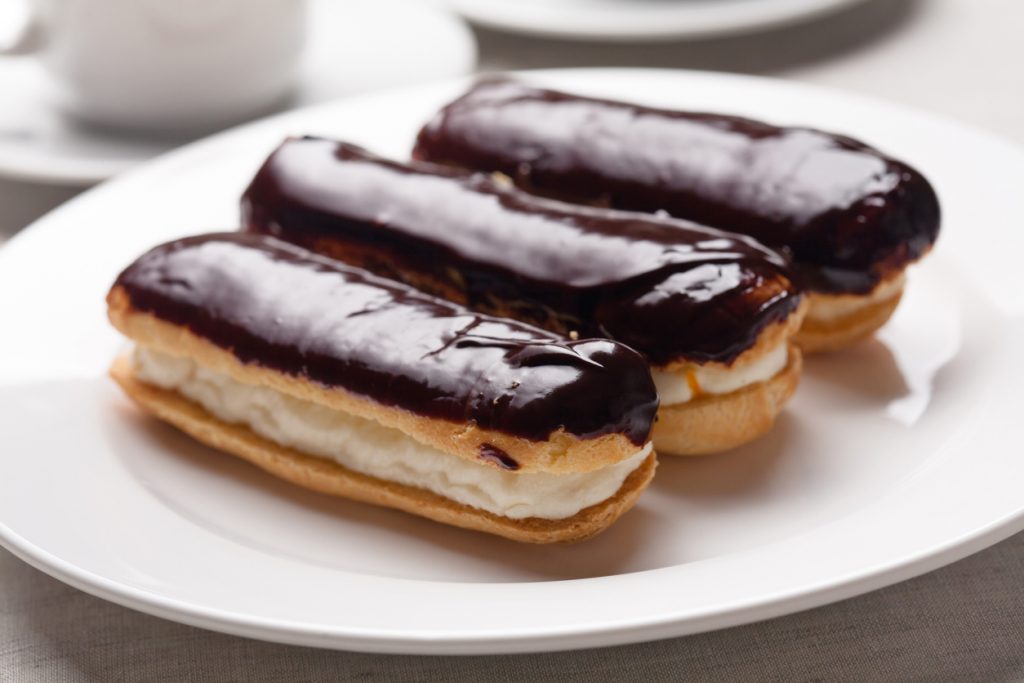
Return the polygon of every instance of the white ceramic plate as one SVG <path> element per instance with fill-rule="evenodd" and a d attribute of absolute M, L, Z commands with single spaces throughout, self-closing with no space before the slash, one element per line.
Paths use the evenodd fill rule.
<path fill-rule="evenodd" d="M 764 30 L 821 16 L 862 0 L 434 0 L 456 10 L 472 22 L 497 30 L 558 38 L 616 41 L 646 41 L 712 37 Z"/>
<path fill-rule="evenodd" d="M 679 635 L 771 617 L 862 593 L 958 559 L 1024 528 L 1024 421 L 1020 420 L 1024 302 L 1019 293 L 1024 152 L 1008 142 L 908 109 L 790 83 L 733 76 L 646 70 L 579 70 L 527 74 L 534 81 L 567 89 L 658 104 L 748 114 L 780 122 L 812 125 L 860 136 L 916 164 L 934 181 L 944 203 L 944 232 L 935 253 L 913 271 L 905 302 L 877 339 L 844 353 L 809 360 L 799 395 L 770 435 L 751 446 L 715 457 L 663 460 L 654 483 L 636 508 L 602 536 L 573 547 L 529 547 L 299 490 L 143 417 L 103 375 L 122 342 L 105 322 L 103 296 L 119 270 L 148 247 L 172 237 L 235 225 L 238 195 L 261 160 L 285 134 L 317 133 L 344 137 L 398 158 L 407 153 L 418 126 L 465 85 L 461 82 L 392 91 L 282 115 L 190 146 L 93 190 L 51 213 L 0 250 L 0 307 L 4 353 L 0 355 L 0 540 L 22 558 L 74 586 L 134 608 L 200 626 L 277 641 L 371 651 L 449 653 L 507 652 L 595 646 Z"/>
<path fill-rule="evenodd" d="M 471 31 L 457 16 L 413 0 L 318 0 L 310 3 L 308 42 L 300 67 L 295 94 L 283 107 L 296 109 L 360 92 L 469 74 L 476 62 L 476 44 Z M 0 88 L 4 103 L 0 110 L 0 175 L 36 182 L 81 186 L 93 185 L 182 144 L 188 140 L 126 137 L 81 124 L 54 108 L 54 98 L 47 75 L 33 57 L 0 58 Z M 20 5 L 16 2 L 0 8 L 0 26 L 5 14 Z"/>

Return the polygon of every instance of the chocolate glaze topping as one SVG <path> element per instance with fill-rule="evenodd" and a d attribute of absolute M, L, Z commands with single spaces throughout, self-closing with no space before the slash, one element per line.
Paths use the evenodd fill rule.
<path fill-rule="evenodd" d="M 937 238 L 940 214 L 937 196 L 925 178 L 912 168 L 853 139 L 804 128 L 782 128 L 747 119 L 716 114 L 668 111 L 532 88 L 511 80 L 480 82 L 464 96 L 446 106 L 419 134 L 413 157 L 465 168 L 506 173 L 523 189 L 568 200 L 642 211 L 658 211 L 752 236 L 769 245 L 789 249 L 808 287 L 834 293 L 868 293 L 879 281 L 925 253 Z"/>
<path fill-rule="evenodd" d="M 503 450 L 489 443 L 484 443 L 479 446 L 479 451 L 481 459 L 494 463 L 503 469 L 514 471 L 520 468 L 519 463 Z"/>
<path fill-rule="evenodd" d="M 481 315 L 399 284 L 265 236 L 236 233 L 191 237 L 159 246 L 141 257 L 120 275 L 115 286 L 123 287 L 135 309 L 184 327 L 246 361 L 365 396 L 378 402 L 429 417 L 477 425 L 532 440 L 543 440 L 560 427 L 582 439 L 620 432 L 638 446 L 646 441 L 659 401 L 644 360 L 628 347 L 606 340 L 563 341 L 542 330 L 513 321 Z"/>
<path fill-rule="evenodd" d="M 486 176 L 421 163 L 405 164 L 384 160 L 354 146 L 316 138 L 288 139 L 264 164 L 243 197 L 243 222 L 248 230 L 272 235 L 462 302 L 475 309 L 511 316 L 561 333 L 611 337 L 636 348 L 656 365 L 684 359 L 729 361 L 751 346 L 768 323 L 786 318 L 801 300 L 786 274 L 784 258 L 750 239 L 670 218 L 566 204 L 530 195 Z"/>

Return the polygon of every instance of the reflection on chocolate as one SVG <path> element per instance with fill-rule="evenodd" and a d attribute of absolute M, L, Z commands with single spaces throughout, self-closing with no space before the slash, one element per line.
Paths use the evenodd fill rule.
<path fill-rule="evenodd" d="M 656 365 L 681 360 L 729 362 L 752 345 L 765 325 L 785 318 L 796 308 L 801 298 L 786 274 L 786 262 L 776 253 L 749 239 L 674 219 L 566 204 L 528 195 L 491 178 L 426 164 L 403 164 L 382 159 L 354 146 L 322 139 L 306 138 L 287 140 L 264 164 L 243 197 L 243 222 L 246 230 L 269 234 L 461 302 L 477 310 L 509 316 L 568 335 L 607 336 L 636 348 Z"/>
<path fill-rule="evenodd" d="M 582 439 L 619 432 L 638 445 L 646 441 L 657 406 L 656 392 L 643 358 L 623 345 L 599 339 L 570 342 L 554 339 L 550 333 L 513 321 L 476 314 L 461 307 L 268 237 L 235 233 L 186 238 L 157 247 L 140 258 L 120 275 L 115 286 L 123 287 L 135 309 L 181 326 L 236 355 L 239 359 L 329 386 L 337 386 L 380 402 L 426 416 L 477 425 L 532 440 L 543 440 L 560 427 Z"/>
<path fill-rule="evenodd" d="M 867 293 L 881 280 L 925 253 L 937 238 L 940 211 L 935 191 L 919 172 L 853 139 L 804 128 L 782 128 L 734 116 L 662 110 L 532 88 L 513 81 L 484 81 L 442 110 L 419 134 L 414 157 L 474 170 L 503 172 L 523 189 L 568 200 L 642 211 L 658 211 L 752 236 L 769 245 L 790 250 L 808 286 L 826 292 Z"/>

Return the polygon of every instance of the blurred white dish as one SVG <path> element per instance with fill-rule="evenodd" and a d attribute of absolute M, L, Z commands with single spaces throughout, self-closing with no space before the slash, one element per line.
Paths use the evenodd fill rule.
<path fill-rule="evenodd" d="M 20 3 L 32 8 L 20 34 L 10 43 L 0 46 L 0 55 L 33 55 L 46 70 L 60 99 L 60 107 L 89 123 L 150 135 L 198 136 L 260 116 L 291 94 L 307 34 L 307 0 L 153 0 L 8 0 L 7 5 Z"/>
<path fill-rule="evenodd" d="M 611 41 L 656 41 L 717 36 L 758 31 L 813 18 L 864 0 L 434 0 L 455 10 L 473 22 L 496 30 L 549 37 Z"/>
<path fill-rule="evenodd" d="M 525 73 L 536 84 L 653 104 L 746 114 L 782 123 L 817 126 L 861 137 L 918 166 L 934 182 L 943 204 L 943 231 L 934 254 L 912 270 L 904 302 L 876 339 L 848 351 L 807 359 L 800 390 L 769 436 L 734 452 L 699 458 L 663 458 L 654 481 L 634 510 L 601 536 L 575 546 L 531 547 L 297 489 L 144 417 L 104 374 L 123 341 L 105 320 L 104 294 L 119 270 L 153 244 L 182 235 L 236 225 L 239 195 L 266 154 L 287 134 L 331 134 L 399 158 L 407 155 L 418 127 L 467 85 L 463 80 L 377 93 L 273 117 L 190 146 L 82 195 L 43 218 L 0 250 L 0 311 L 4 350 L 0 362 L 0 543 L 44 571 L 93 594 L 160 616 L 251 637 L 326 647 L 408 653 L 485 653 L 588 647 L 673 636 L 758 620 L 850 597 L 952 562 L 1024 528 L 1023 394 L 1024 300 L 1019 295 L 1024 150 L 1004 140 L 907 108 L 782 81 L 693 72 L 600 69 Z"/>
<path fill-rule="evenodd" d="M 368 90 L 467 74 L 475 67 L 476 45 L 470 29 L 454 15 L 416 0 L 311 0 L 308 42 L 300 68 L 296 93 L 285 107 L 301 107 Z M 58 111 L 48 75 L 32 57 L 0 58 L 0 88 L 5 106 L 0 107 L 0 176 L 53 184 L 90 185 L 106 179 L 189 140 L 185 139 L 124 136 L 86 125 Z"/>

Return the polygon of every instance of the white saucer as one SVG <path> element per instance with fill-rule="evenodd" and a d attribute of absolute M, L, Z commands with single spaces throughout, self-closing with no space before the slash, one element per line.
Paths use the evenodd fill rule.
<path fill-rule="evenodd" d="M 717 36 L 757 31 L 806 20 L 831 12 L 861 0 L 438 0 L 475 23 L 497 30 L 549 37 L 614 41 L 646 41 Z"/>
<path fill-rule="evenodd" d="M 368 90 L 463 75 L 471 71 L 476 62 L 476 45 L 470 29 L 454 15 L 416 0 L 312 0 L 310 8 L 309 40 L 295 96 L 283 108 L 301 107 Z M 0 92 L 4 93 L 0 116 L 0 176 L 45 183 L 87 186 L 106 179 L 189 140 L 171 139 L 126 138 L 88 127 L 55 110 L 48 77 L 33 57 L 0 58 Z"/>

